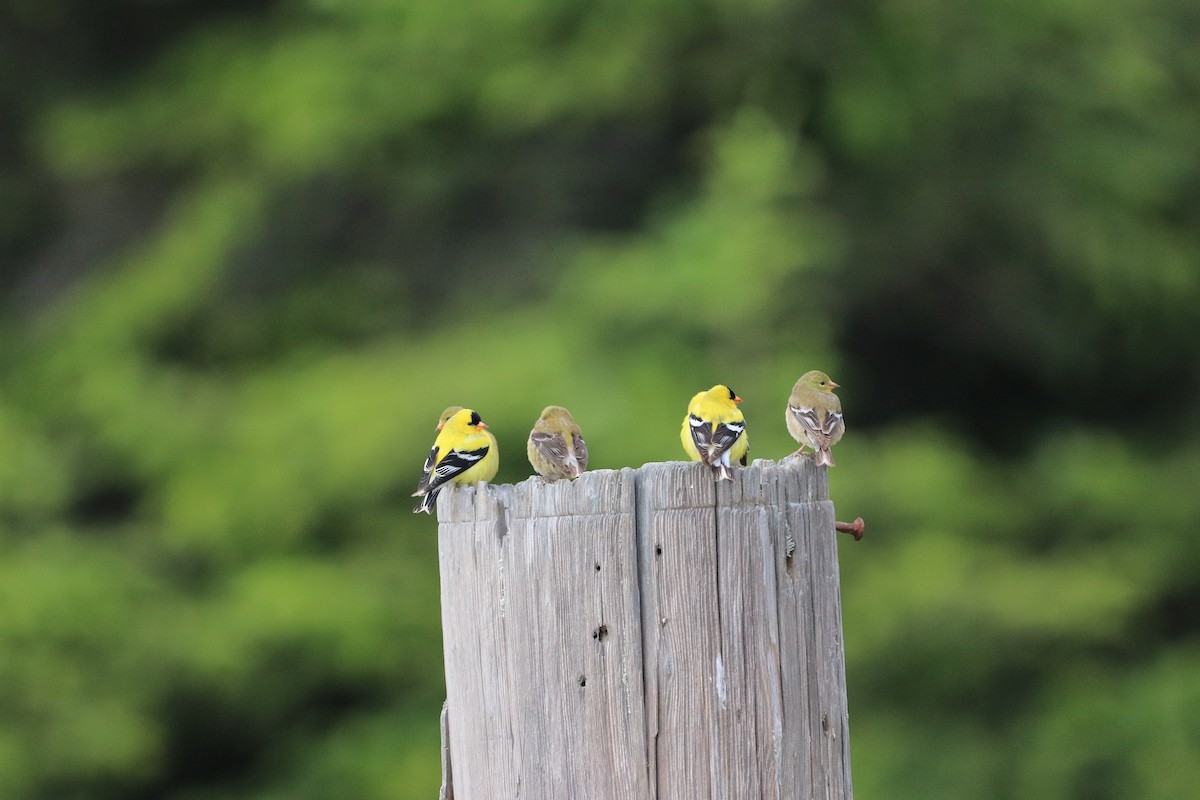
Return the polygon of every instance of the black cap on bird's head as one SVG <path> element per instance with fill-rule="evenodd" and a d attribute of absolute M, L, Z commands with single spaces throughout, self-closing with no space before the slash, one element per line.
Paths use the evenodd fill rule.
<path fill-rule="evenodd" d="M 710 400 L 718 402 L 728 401 L 736 405 L 741 403 L 742 399 L 730 388 L 725 384 L 717 383 L 705 393 Z"/>

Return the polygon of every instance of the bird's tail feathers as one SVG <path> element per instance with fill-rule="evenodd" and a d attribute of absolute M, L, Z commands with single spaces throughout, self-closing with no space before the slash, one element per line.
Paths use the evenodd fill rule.
<path fill-rule="evenodd" d="M 826 447 L 821 447 L 816 452 L 815 462 L 817 466 L 834 467 L 836 465 L 832 456 L 830 448 Z"/>
<path fill-rule="evenodd" d="M 413 509 L 413 513 L 422 513 L 431 514 L 436 504 L 436 499 L 440 489 L 436 489 L 424 494 L 418 493 L 413 496 L 420 496 L 421 500 Z"/>

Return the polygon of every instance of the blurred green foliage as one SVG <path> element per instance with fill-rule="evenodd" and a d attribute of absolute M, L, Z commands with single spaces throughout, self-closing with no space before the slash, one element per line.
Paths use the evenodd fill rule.
<path fill-rule="evenodd" d="M 411 492 L 439 410 L 452 402 L 478 408 L 501 439 L 501 482 L 524 478 L 523 438 L 545 403 L 567 404 L 584 427 L 596 469 L 678 458 L 677 423 L 689 395 L 719 380 L 738 387 L 759 457 L 779 458 L 793 449 L 780 416 L 795 376 L 817 366 L 839 379 L 850 428 L 830 483 L 841 518 L 866 517 L 868 538 L 843 547 L 843 599 L 857 796 L 865 798 L 1187 798 L 1200 780 L 1200 182 L 1200 11 L 1179 0 L 919 2 L 657 1 L 629 2 L 366 0 L 17 0 L 0 18 L 0 618 L 0 798 L 427 798 L 437 791 L 437 717 L 442 695 L 435 523 L 410 515 Z"/>

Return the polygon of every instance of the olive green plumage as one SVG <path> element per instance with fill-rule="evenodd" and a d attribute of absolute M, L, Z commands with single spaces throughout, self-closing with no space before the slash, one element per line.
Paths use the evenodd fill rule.
<path fill-rule="evenodd" d="M 801 446 L 797 453 L 803 453 L 805 446 L 813 449 L 817 466 L 835 467 L 831 451 L 832 446 L 840 440 L 845 430 L 840 399 L 832 391 L 840 386 L 820 370 L 812 370 L 801 376 L 794 386 L 788 402 L 785 419 L 788 430 Z"/>

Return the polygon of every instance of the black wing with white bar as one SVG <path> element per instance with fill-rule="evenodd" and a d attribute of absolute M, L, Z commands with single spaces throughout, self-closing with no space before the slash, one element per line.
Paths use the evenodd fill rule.
<path fill-rule="evenodd" d="M 714 427 L 712 423 L 693 414 L 688 416 L 692 439 L 704 463 L 710 465 L 732 446 L 743 433 L 745 426 L 745 422 L 735 422 L 719 423 Z"/>

